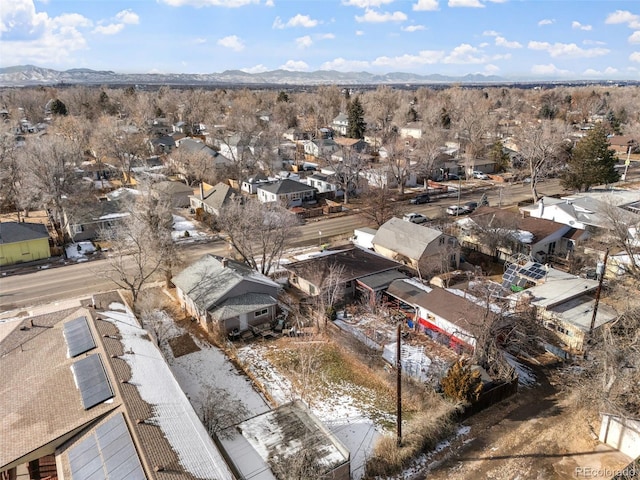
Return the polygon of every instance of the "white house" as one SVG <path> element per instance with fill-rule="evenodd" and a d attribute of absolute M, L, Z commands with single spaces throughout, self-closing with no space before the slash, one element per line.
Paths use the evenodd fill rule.
<path fill-rule="evenodd" d="M 315 201 L 316 188 L 294 180 L 288 179 L 284 179 L 277 182 L 258 186 L 257 189 L 257 195 L 260 202 L 265 203 L 279 201 L 285 203 L 289 206 L 299 206 L 306 202 L 311 202 Z"/>
<path fill-rule="evenodd" d="M 341 113 L 336 117 L 334 118 L 331 125 L 333 129 L 341 135 L 346 136 L 349 122 L 348 121 L 348 117 L 345 113 Z"/>

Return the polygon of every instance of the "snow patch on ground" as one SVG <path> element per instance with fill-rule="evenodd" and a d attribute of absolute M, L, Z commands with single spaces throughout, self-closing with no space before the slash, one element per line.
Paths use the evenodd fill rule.
<path fill-rule="evenodd" d="M 194 223 L 181 216 L 173 214 L 172 240 L 184 242 L 191 240 L 206 238 L 209 236 L 207 233 L 198 231 Z M 188 232 L 188 236 L 185 236 L 185 232 Z"/>
<path fill-rule="evenodd" d="M 65 247 L 65 250 L 67 258 L 74 261 L 79 262 L 87 261 L 87 254 L 95 253 L 96 249 L 92 242 L 84 241 L 70 244 Z"/>

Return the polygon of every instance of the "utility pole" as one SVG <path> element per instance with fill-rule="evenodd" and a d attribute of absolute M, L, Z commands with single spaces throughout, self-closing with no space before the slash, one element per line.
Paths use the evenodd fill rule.
<path fill-rule="evenodd" d="M 401 374 L 402 370 L 401 359 L 401 335 L 402 323 L 398 321 L 397 328 L 396 362 L 397 374 L 397 447 L 402 447 L 402 428 L 401 421 L 402 423 L 401 406 Z"/>
<path fill-rule="evenodd" d="M 606 265 L 609 253 L 609 248 L 607 248 L 605 254 L 603 261 L 602 271 L 599 275 L 599 281 L 596 293 L 594 308 L 590 326 L 589 334 L 592 335 L 595 324 L 596 318 L 599 302 L 601 291 L 603 281 L 606 270 Z"/>
<path fill-rule="evenodd" d="M 625 181 L 630 163 L 630 155 L 632 147 L 631 143 L 628 147 L 627 160 L 626 158 L 625 165 L 625 169 L 621 179 L 624 181 Z"/>

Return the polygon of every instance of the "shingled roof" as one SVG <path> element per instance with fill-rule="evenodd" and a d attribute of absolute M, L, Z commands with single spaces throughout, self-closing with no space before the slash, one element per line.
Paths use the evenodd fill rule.
<path fill-rule="evenodd" d="M 0 244 L 7 244 L 40 239 L 49 237 L 47 229 L 45 225 L 37 223 L 11 222 L 2 222 L 0 225 Z"/>

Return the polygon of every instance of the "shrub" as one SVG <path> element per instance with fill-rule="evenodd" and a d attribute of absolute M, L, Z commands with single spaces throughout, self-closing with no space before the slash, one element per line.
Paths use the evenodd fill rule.
<path fill-rule="evenodd" d="M 451 399 L 464 402 L 471 402 L 476 400 L 480 394 L 482 389 L 482 383 L 479 370 L 473 371 L 468 363 L 465 359 L 460 359 L 450 368 L 447 374 L 441 381 L 444 394 Z"/>

